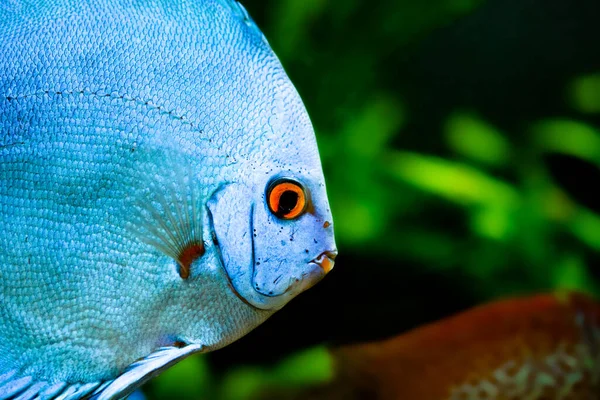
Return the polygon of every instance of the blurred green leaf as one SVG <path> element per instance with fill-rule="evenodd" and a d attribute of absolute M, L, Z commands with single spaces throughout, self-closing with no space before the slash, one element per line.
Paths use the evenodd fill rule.
<path fill-rule="evenodd" d="M 567 254 L 559 262 L 554 270 L 554 283 L 557 289 L 566 290 L 572 290 L 583 291 L 589 293 L 594 293 L 595 287 L 593 278 L 591 277 L 587 267 L 579 255 Z"/>
<path fill-rule="evenodd" d="M 220 386 L 221 390 L 220 394 L 218 398 L 224 400 L 244 400 L 252 398 L 257 392 L 267 384 L 269 384 L 270 380 L 267 374 L 261 368 L 245 366 L 236 368 L 227 374 L 224 378 Z"/>
<path fill-rule="evenodd" d="M 307 46 L 306 39 L 307 30 L 310 29 L 311 22 L 320 15 L 328 4 L 325 0 L 281 0 L 276 3 L 272 10 L 274 16 L 273 20 L 274 24 L 270 29 L 274 34 L 269 35 L 273 47 L 277 49 L 280 57 L 287 58 L 292 57 L 299 49 Z"/>
<path fill-rule="evenodd" d="M 210 398 L 211 388 L 212 390 L 211 379 L 212 379 L 207 362 L 206 357 L 201 355 L 197 355 L 188 358 L 168 369 L 157 379 L 152 382 L 152 391 L 153 397 L 159 398 L 176 398 L 186 400 Z"/>
<path fill-rule="evenodd" d="M 574 108 L 584 113 L 600 113 L 600 73 L 596 74 L 583 76 L 576 79 L 571 83 L 569 90 L 571 103 Z"/>
<path fill-rule="evenodd" d="M 572 220 L 570 226 L 574 234 L 585 243 L 597 251 L 600 251 L 600 217 L 593 213 L 582 208 L 580 208 Z"/>
<path fill-rule="evenodd" d="M 272 368 L 242 367 L 237 368 L 227 374 L 221 386 L 222 390 L 219 398 L 225 400 L 244 400 L 252 398 L 262 391 L 270 388 L 285 387 L 292 388 L 327 382 L 333 377 L 333 361 L 328 351 L 323 347 L 315 347 L 292 355 Z"/>
<path fill-rule="evenodd" d="M 332 200 L 332 204 L 341 204 L 336 207 L 336 228 L 339 229 L 338 239 L 349 244 L 367 241 L 377 237 L 381 231 L 383 221 L 376 205 L 371 205 L 366 201 L 357 201 L 352 198 L 343 198 L 338 201 Z"/>
<path fill-rule="evenodd" d="M 351 152 L 353 156 L 374 159 L 380 155 L 385 148 L 389 141 L 399 130 L 404 120 L 404 110 L 400 103 L 392 97 L 381 94 L 365 104 L 365 108 L 353 118 L 350 119 L 340 134 L 345 150 Z"/>
<path fill-rule="evenodd" d="M 463 205 L 486 205 L 492 207 L 510 208 L 515 206 L 519 200 L 519 194 L 508 184 L 492 177 L 477 169 L 468 165 L 430 156 L 407 152 L 388 153 L 387 161 L 390 168 L 390 172 L 400 179 L 410 183 L 426 191 Z"/>
<path fill-rule="evenodd" d="M 474 160 L 485 164 L 496 165 L 501 165 L 506 163 L 510 157 L 510 147 L 502 133 L 484 121 L 470 114 L 462 113 L 455 113 L 446 121 L 446 137 L 450 148 L 457 153 Z"/>
<path fill-rule="evenodd" d="M 379 177 L 379 167 L 390 139 L 396 134 L 404 122 L 404 111 L 400 101 L 380 92 L 366 103 L 361 111 L 352 116 L 342 128 L 331 139 L 322 141 L 322 156 L 326 167 L 331 170 L 330 187 L 330 201 L 335 208 L 336 234 L 339 242 L 351 244 L 363 242 L 373 239 L 385 228 L 387 208 L 384 200 L 389 197 L 389 189 L 382 186 Z"/>
<path fill-rule="evenodd" d="M 589 160 L 596 161 L 600 159 L 600 133 L 592 127 L 579 121 L 564 119 L 549 119 L 537 123 L 531 127 L 536 142 L 543 151 L 553 151 L 565 153 L 581 157 Z"/>
<path fill-rule="evenodd" d="M 328 382 L 333 376 L 333 361 L 330 354 L 325 347 L 314 347 L 293 355 L 285 360 L 272 371 L 272 376 L 280 383 L 286 385 L 307 385 Z"/>
<path fill-rule="evenodd" d="M 511 216 L 511 210 L 503 207 L 483 207 L 476 210 L 475 211 L 472 216 L 472 223 L 474 231 L 481 235 L 483 237 L 487 237 L 492 239 L 501 240 L 507 238 L 511 230 L 514 228 Z"/>

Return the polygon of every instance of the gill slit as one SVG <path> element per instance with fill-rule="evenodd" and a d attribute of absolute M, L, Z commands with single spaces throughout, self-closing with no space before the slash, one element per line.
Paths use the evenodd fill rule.
<path fill-rule="evenodd" d="M 225 276 L 226 282 L 233 294 L 243 302 L 249 306 L 256 309 L 258 308 L 249 302 L 242 296 L 238 293 L 233 284 L 226 268 L 221 249 L 219 244 L 213 244 L 222 268 L 222 271 Z M 218 238 L 216 231 L 214 227 L 214 219 L 211 211 L 209 207 L 206 207 L 207 217 L 208 215 L 210 234 L 217 238 Z"/>
<path fill-rule="evenodd" d="M 250 280 L 250 286 L 253 287 L 253 283 L 252 281 L 254 276 L 255 270 L 256 261 L 255 256 L 255 252 L 254 229 L 254 223 L 253 219 L 254 211 L 254 204 L 252 203 L 250 207 L 250 214 L 249 229 L 251 245 L 251 257 Z"/>

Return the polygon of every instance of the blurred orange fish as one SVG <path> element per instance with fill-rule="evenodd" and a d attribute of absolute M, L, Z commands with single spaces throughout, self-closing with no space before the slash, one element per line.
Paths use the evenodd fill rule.
<path fill-rule="evenodd" d="M 572 294 L 543 295 L 501 301 L 478 307 L 458 315 L 417 329 L 385 341 L 343 347 L 332 350 L 335 367 L 335 377 L 330 383 L 303 393 L 301 398 L 352 399 L 454 400 L 600 400 L 600 305 L 586 295 Z"/>

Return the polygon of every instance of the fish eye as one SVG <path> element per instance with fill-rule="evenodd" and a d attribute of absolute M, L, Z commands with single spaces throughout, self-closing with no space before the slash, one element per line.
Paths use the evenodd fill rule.
<path fill-rule="evenodd" d="M 272 213 L 279 218 L 287 220 L 297 218 L 303 214 L 306 210 L 308 201 L 306 193 L 302 185 L 296 181 L 288 179 L 278 179 L 270 184 L 267 191 L 267 199 L 269 208 Z"/>

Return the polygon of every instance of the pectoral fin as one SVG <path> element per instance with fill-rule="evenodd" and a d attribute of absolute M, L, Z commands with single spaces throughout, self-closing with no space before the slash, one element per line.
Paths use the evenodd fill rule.
<path fill-rule="evenodd" d="M 202 351 L 203 346 L 195 344 L 181 348 L 173 347 L 164 347 L 131 365 L 125 372 L 114 380 L 109 384 L 99 389 L 92 395 L 91 399 L 96 400 L 104 400 L 121 399 L 130 394 L 143 384 L 160 373 L 188 356 Z"/>
<path fill-rule="evenodd" d="M 96 400 L 113 400 L 125 398 L 146 382 L 171 366 L 192 354 L 200 352 L 204 348 L 200 345 L 189 345 L 183 348 L 173 347 L 164 347 L 131 365 L 119 376 L 113 380 L 104 382 L 79 383 L 69 384 L 65 382 L 57 382 L 35 381 L 32 376 L 21 376 L 14 370 L 0 374 L 0 400 L 29 400 L 33 399 L 54 400 L 77 400 L 85 398 L 90 398 Z"/>
<path fill-rule="evenodd" d="M 0 376 L 0 400 L 14 399 L 15 400 L 29 400 L 34 399 L 55 400 L 80 399 L 89 394 L 102 385 L 101 382 L 97 382 L 85 384 L 77 384 L 69 385 L 64 382 L 51 383 L 44 381 L 36 381 L 30 376 L 19 376 L 16 371 L 11 371 Z"/>

